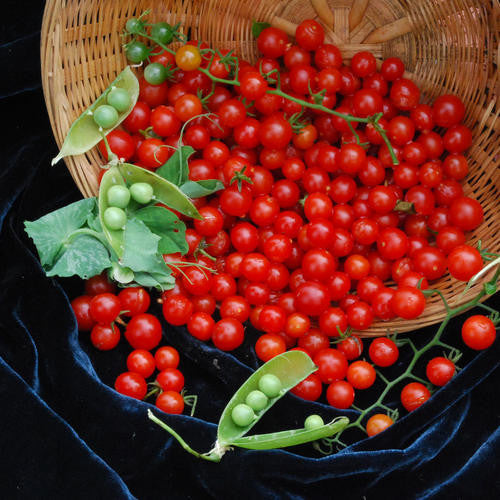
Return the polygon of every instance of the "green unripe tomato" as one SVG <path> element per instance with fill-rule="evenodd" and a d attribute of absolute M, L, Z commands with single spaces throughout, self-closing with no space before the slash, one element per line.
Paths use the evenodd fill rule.
<path fill-rule="evenodd" d="M 264 394 L 270 398 L 274 398 L 274 397 L 278 396 L 282 388 L 281 380 L 276 376 L 272 374 L 264 374 L 260 379 L 258 383 L 259 388 Z"/>
<path fill-rule="evenodd" d="M 127 187 L 120 185 L 113 185 L 108 189 L 107 193 L 107 197 L 108 203 L 111 207 L 125 208 L 129 205 L 131 195 L 129 190 Z"/>
<path fill-rule="evenodd" d="M 324 424 L 322 417 L 316 414 L 312 414 L 307 417 L 304 423 L 304 428 L 307 430 L 311 430 L 319 428 L 323 426 Z"/>
<path fill-rule="evenodd" d="M 118 112 L 114 107 L 104 104 L 97 107 L 93 113 L 93 117 L 96 124 L 104 129 L 108 129 L 112 127 L 117 124 L 118 118 Z"/>
<path fill-rule="evenodd" d="M 141 62 L 145 60 L 149 55 L 149 50 L 147 46 L 143 43 L 139 41 L 135 40 L 126 45 L 125 51 L 127 59 L 131 62 L 136 64 Z"/>
<path fill-rule="evenodd" d="M 139 20 L 136 18 L 130 18 L 126 23 L 126 30 L 128 33 L 135 34 L 140 33 L 143 27 L 143 23 Z"/>
<path fill-rule="evenodd" d="M 172 42 L 173 38 L 173 31 L 172 26 L 165 22 L 158 22 L 152 26 L 151 32 L 151 36 L 155 39 L 155 41 L 159 42 L 163 44 L 168 44 Z"/>
<path fill-rule="evenodd" d="M 247 396 L 245 401 L 247 405 L 251 407 L 255 411 L 260 411 L 264 409 L 268 404 L 269 399 L 264 393 L 258 390 L 252 390 Z"/>
<path fill-rule="evenodd" d="M 147 82 L 153 85 L 160 85 L 166 80 L 167 76 L 167 72 L 166 67 L 159 63 L 150 63 L 145 67 L 144 72 L 144 77 Z"/>
<path fill-rule="evenodd" d="M 126 222 L 127 218 L 125 212 L 121 208 L 115 207 L 108 207 L 104 212 L 103 217 L 104 223 L 109 229 L 114 230 L 118 230 L 123 228 Z"/>
<path fill-rule="evenodd" d="M 130 192 L 132 199 L 141 204 L 147 204 L 152 200 L 153 196 L 153 189 L 151 185 L 147 183 L 143 182 L 139 182 L 131 185 L 130 188 Z"/>
<path fill-rule="evenodd" d="M 107 103 L 113 107 L 119 112 L 124 112 L 130 107 L 131 103 L 131 99 L 129 93 L 125 89 L 116 87 L 109 92 L 107 96 Z"/>
<path fill-rule="evenodd" d="M 246 404 L 241 403 L 241 404 L 236 405 L 233 409 L 231 414 L 233 422 L 240 427 L 245 427 L 249 425 L 254 420 L 255 416 L 254 412 L 252 408 Z"/>

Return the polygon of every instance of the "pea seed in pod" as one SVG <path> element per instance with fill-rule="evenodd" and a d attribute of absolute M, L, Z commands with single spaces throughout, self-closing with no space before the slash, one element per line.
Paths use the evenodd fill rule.
<path fill-rule="evenodd" d="M 131 194 L 128 188 L 124 186 L 120 185 L 112 185 L 107 192 L 107 196 L 108 204 L 112 207 L 117 207 L 123 209 L 127 207 L 130 201 Z"/>
<path fill-rule="evenodd" d="M 255 411 L 260 411 L 264 409 L 268 404 L 269 400 L 267 396 L 262 392 L 258 390 L 252 390 L 247 396 L 245 401 L 247 405 L 251 407 Z"/>
<path fill-rule="evenodd" d="M 259 388 L 264 394 L 270 398 L 278 397 L 282 388 L 282 384 L 279 378 L 272 374 L 264 374 L 260 379 L 258 383 Z"/>
<path fill-rule="evenodd" d="M 109 229 L 113 230 L 117 230 L 122 229 L 125 225 L 127 218 L 125 212 L 121 208 L 115 207 L 108 207 L 104 212 L 103 217 L 104 223 Z"/>
<path fill-rule="evenodd" d="M 304 423 L 304 428 L 307 430 L 313 430 L 322 427 L 324 424 L 322 417 L 316 414 L 312 414 L 307 417 Z"/>
<path fill-rule="evenodd" d="M 147 204 L 152 200 L 153 196 L 153 187 L 149 184 L 145 182 L 139 182 L 131 185 L 130 188 L 130 192 L 132 199 L 141 204 Z"/>
<path fill-rule="evenodd" d="M 255 414 L 252 408 L 246 404 L 240 403 L 233 408 L 231 415 L 233 421 L 237 426 L 241 427 L 245 427 L 249 425 L 255 419 Z"/>
<path fill-rule="evenodd" d="M 131 103 L 131 98 L 129 93 L 123 88 L 116 87 L 111 89 L 107 96 L 107 103 L 117 110 L 119 112 L 125 112 L 130 107 Z"/>
<path fill-rule="evenodd" d="M 108 129 L 113 127 L 118 121 L 118 111 L 114 107 L 107 104 L 104 104 L 97 107 L 94 112 L 93 117 L 96 124 L 104 129 Z"/>
<path fill-rule="evenodd" d="M 144 77 L 146 81 L 152 85 L 159 85 L 163 83 L 166 79 L 168 75 L 165 66 L 159 63 L 149 63 L 144 70 Z"/>

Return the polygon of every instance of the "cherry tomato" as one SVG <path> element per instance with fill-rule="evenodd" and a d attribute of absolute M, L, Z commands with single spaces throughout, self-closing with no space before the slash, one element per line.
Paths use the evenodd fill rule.
<path fill-rule="evenodd" d="M 406 319 L 413 319 L 421 315 L 425 308 L 425 304 L 426 302 L 425 297 L 419 289 L 412 287 L 400 287 L 395 293 L 391 302 L 391 306 L 395 314 L 400 317 Z"/>
<path fill-rule="evenodd" d="M 177 368 L 179 364 L 180 357 L 178 351 L 174 347 L 168 346 L 162 346 L 156 351 L 154 356 L 156 367 L 160 372 L 168 368 Z"/>
<path fill-rule="evenodd" d="M 321 396 L 322 390 L 322 385 L 321 381 L 319 377 L 316 373 L 312 373 L 306 378 L 289 391 L 299 397 L 308 401 L 316 401 Z"/>
<path fill-rule="evenodd" d="M 346 375 L 348 368 L 348 363 L 344 354 L 336 349 L 327 348 L 321 350 L 314 355 L 313 361 L 318 367 L 317 373 L 323 383 L 329 384 L 337 380 L 342 380 Z"/>
<path fill-rule="evenodd" d="M 438 97 L 433 104 L 433 118 L 437 126 L 449 128 L 460 123 L 465 115 L 465 107 L 461 99 L 453 95 L 446 94 Z"/>
<path fill-rule="evenodd" d="M 371 387 L 375 381 L 376 377 L 376 372 L 372 365 L 365 361 L 355 361 L 349 365 L 346 376 L 349 383 L 356 389 L 365 389 Z"/>
<path fill-rule="evenodd" d="M 451 380 L 455 373 L 455 367 L 454 363 L 450 360 L 446 358 L 442 357 L 437 357 L 430 360 L 427 365 L 426 370 L 426 375 L 431 383 L 437 386 L 443 386 Z"/>
<path fill-rule="evenodd" d="M 422 384 L 418 382 L 413 382 L 406 385 L 403 389 L 400 396 L 403 407 L 409 412 L 413 411 L 418 408 L 429 399 L 431 395 L 428 389 Z"/>
<path fill-rule="evenodd" d="M 259 35 L 257 39 L 257 46 L 259 51 L 266 57 L 275 59 L 284 55 L 288 44 L 288 36 L 283 30 L 273 27 L 266 27 Z"/>
<path fill-rule="evenodd" d="M 338 380 L 329 385 L 326 393 L 326 397 L 329 404 L 335 408 L 340 409 L 347 409 L 352 405 L 354 401 L 355 393 L 354 389 L 350 383 L 342 380 Z"/>
<path fill-rule="evenodd" d="M 121 394 L 137 399 L 142 400 L 146 396 L 147 390 L 147 385 L 145 380 L 143 376 L 137 373 L 131 372 L 126 372 L 119 375 L 115 381 L 115 389 Z"/>
<path fill-rule="evenodd" d="M 141 287 L 129 287 L 121 290 L 118 296 L 123 314 L 127 316 L 134 316 L 138 314 L 145 313 L 148 309 L 150 305 L 150 297 L 147 291 Z"/>
<path fill-rule="evenodd" d="M 337 344 L 337 349 L 345 355 L 346 359 L 350 361 L 360 356 L 363 350 L 363 344 L 360 338 L 355 335 L 351 335 L 343 340 Z"/>
<path fill-rule="evenodd" d="M 369 356 L 375 365 L 383 367 L 387 367 L 393 365 L 397 360 L 399 356 L 399 350 L 396 344 L 390 339 L 383 337 L 379 337 L 372 341 L 369 348 Z"/>
<path fill-rule="evenodd" d="M 101 324 L 97 324 L 92 327 L 90 338 L 93 345 L 98 349 L 104 351 L 111 350 L 117 346 L 119 342 L 120 338 L 120 331 L 115 324 L 105 325 Z"/>
<path fill-rule="evenodd" d="M 199 48 L 195 46 L 186 44 L 178 49 L 175 55 L 175 61 L 178 67 L 182 70 L 187 71 L 191 71 L 196 69 L 200 66 L 202 57 Z"/>
<path fill-rule="evenodd" d="M 217 348 L 223 351 L 231 351 L 242 345 L 244 338 L 244 329 L 241 322 L 231 317 L 223 318 L 215 324 L 212 336 L 212 341 Z"/>
<path fill-rule="evenodd" d="M 164 412 L 170 414 L 182 414 L 184 407 L 184 400 L 181 394 L 177 392 L 173 391 L 165 391 L 158 395 L 155 403 L 158 408 Z"/>
<path fill-rule="evenodd" d="M 285 341 L 281 336 L 274 333 L 267 333 L 261 336 L 260 336 L 256 343 L 255 347 L 256 355 L 261 361 L 266 362 L 276 356 L 286 351 L 286 345 Z"/>
<path fill-rule="evenodd" d="M 185 381 L 182 373 L 176 368 L 166 368 L 159 372 L 156 378 L 156 381 L 163 391 L 172 391 L 179 392 L 183 389 Z"/>
<path fill-rule="evenodd" d="M 366 431 L 368 436 L 371 437 L 384 431 L 394 423 L 390 417 L 385 414 L 376 414 L 371 416 L 368 420 L 366 424 Z"/>
<path fill-rule="evenodd" d="M 475 315 L 468 318 L 464 323 L 461 330 L 462 338 L 465 344 L 472 349 L 477 350 L 482 350 L 491 346 L 496 338 L 495 324 L 487 317 L 483 315 Z"/>
<path fill-rule="evenodd" d="M 178 295 L 170 296 L 162 303 L 162 310 L 165 320 L 172 325 L 178 326 L 186 324 L 193 312 L 194 307 L 193 304 L 185 295 L 180 294 Z"/>
<path fill-rule="evenodd" d="M 90 331 L 95 324 L 95 320 L 93 318 L 90 313 L 90 303 L 93 298 L 87 295 L 83 295 L 75 298 L 71 302 L 71 306 L 75 315 L 79 331 Z"/>
<path fill-rule="evenodd" d="M 482 222 L 484 218 L 484 213 L 480 203 L 478 201 L 468 197 L 463 196 L 455 199 L 451 204 L 449 214 L 451 224 L 464 231 L 470 231 L 478 227 Z"/>
<path fill-rule="evenodd" d="M 91 300 L 89 306 L 89 312 L 91 317 L 98 323 L 102 325 L 109 325 L 117 318 L 119 313 L 120 313 L 121 307 L 119 299 L 113 294 L 109 293 L 102 293 L 94 296 Z"/>
<path fill-rule="evenodd" d="M 452 249 L 448 256 L 447 262 L 448 270 L 453 277 L 461 281 L 468 281 L 483 268 L 483 261 L 481 255 L 478 250 L 468 245 L 461 245 Z"/>
<path fill-rule="evenodd" d="M 141 375 L 145 378 L 147 378 L 152 375 L 156 367 L 155 363 L 155 359 L 149 351 L 141 349 L 136 349 L 129 354 L 126 361 L 127 369 L 131 372 L 137 373 Z"/>

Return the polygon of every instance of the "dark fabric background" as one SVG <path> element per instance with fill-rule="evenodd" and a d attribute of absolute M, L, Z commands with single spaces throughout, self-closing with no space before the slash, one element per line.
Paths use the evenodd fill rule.
<path fill-rule="evenodd" d="M 220 464 L 205 463 L 184 452 L 170 437 L 145 417 L 149 404 L 122 397 L 111 388 L 115 377 L 124 369 L 128 347 L 123 343 L 112 353 L 100 353 L 91 347 L 87 334 L 79 334 L 68 302 L 82 291 L 80 281 L 47 279 L 41 269 L 32 246 L 21 224 L 78 199 L 80 195 L 63 164 L 51 168 L 48 161 L 57 153 L 45 109 L 40 80 L 39 41 L 43 2 L 29 0 L 3 1 L 0 44 L 2 144 L 0 171 L 0 496 L 4 498 L 144 498 L 397 498 L 498 498 L 500 490 L 498 459 L 499 446 L 498 364 L 500 343 L 478 355 L 467 351 L 459 365 L 466 368 L 422 408 L 400 419 L 390 430 L 374 438 L 362 440 L 334 456 L 320 457 L 308 446 L 279 451 L 257 452 L 238 450 L 228 453 Z M 191 338 L 184 330 L 164 326 L 165 341 L 181 350 L 181 365 L 189 391 L 200 396 L 196 417 L 169 416 L 162 417 L 200 451 L 209 450 L 214 440 L 218 417 L 230 396 L 257 364 L 251 349 L 256 334 L 248 331 L 246 344 L 232 355 L 222 353 Z M 287 395 L 259 424 L 257 431 L 279 430 L 301 426 L 305 415 L 316 412 L 329 419 L 337 413 L 322 403 L 308 403 Z M 463 316 L 452 323 L 444 340 L 462 348 L 459 331 Z M 413 333 L 416 342 L 424 342 L 433 329 Z M 403 352 L 398 366 L 387 373 L 397 373 L 407 359 Z M 380 387 L 356 401 L 362 406 Z M 390 395 L 395 407 L 398 397 L 397 392 Z"/>

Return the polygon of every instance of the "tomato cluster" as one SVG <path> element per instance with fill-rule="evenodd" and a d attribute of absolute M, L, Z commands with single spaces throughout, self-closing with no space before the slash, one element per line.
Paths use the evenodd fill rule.
<path fill-rule="evenodd" d="M 124 336 L 133 349 L 126 359 L 127 371 L 119 375 L 115 382 L 115 388 L 119 393 L 141 400 L 146 397 L 148 390 L 146 379 L 150 378 L 157 369 L 159 373 L 152 384 L 154 393 L 159 393 L 156 399 L 156 406 L 168 413 L 182 413 L 184 408 L 184 399 L 181 392 L 184 387 L 184 375 L 178 370 L 179 360 L 179 352 L 171 346 L 158 347 L 162 339 L 162 327 L 157 317 L 146 312 L 150 305 L 150 297 L 147 291 L 141 287 L 124 288 L 117 295 L 114 284 L 108 281 L 106 275 L 96 275 L 85 282 L 85 294 L 75 298 L 71 303 L 80 331 L 90 331 L 90 341 L 98 350 L 107 351 L 114 349 L 120 341 L 121 333 L 117 323 L 124 324 L 122 317 L 130 318 L 125 329 Z M 156 348 L 155 354 L 150 352 Z"/>
<path fill-rule="evenodd" d="M 185 233 L 189 248 L 186 255 L 165 255 L 166 263 L 184 261 L 187 267 L 172 269 L 177 278 L 175 288 L 163 293 L 163 316 L 172 325 L 185 325 L 193 336 L 228 352 L 242 345 L 246 320 L 263 333 L 255 344 L 257 356 L 264 362 L 288 349 L 303 349 L 320 368 L 293 390 L 306 399 L 316 400 L 322 392 L 322 383 L 328 384 L 327 399 L 334 406 L 347 409 L 354 399 L 354 390 L 371 386 L 376 376 L 372 365 L 362 360 L 347 364 L 361 354 L 362 344 L 355 335 L 330 348 L 330 341 L 352 330 L 367 330 L 375 320 L 414 319 L 423 313 L 426 301 L 422 291 L 448 271 L 457 279 L 467 281 L 483 267 L 481 252 L 466 244 L 466 234 L 484 221 L 481 203 L 465 195 L 460 182 L 468 174 L 468 163 L 463 153 L 471 144 L 471 131 L 462 123 L 466 108 L 459 98 L 449 94 L 437 98 L 432 105 L 420 104 L 420 89 L 404 75 L 404 64 L 399 58 L 387 58 L 378 70 L 374 55 L 360 51 L 347 63 L 336 46 L 326 43 L 322 26 L 308 19 L 297 27 L 295 43 L 279 28 L 267 27 L 256 40 L 262 56 L 253 64 L 238 58 L 237 85 L 224 84 L 220 79 L 231 78 L 229 65 L 221 62 L 227 51 L 211 58 L 201 54 L 204 45 L 193 40 L 173 54 L 156 50 L 149 62 L 177 68 L 171 81 L 154 84 L 142 77 L 138 102 L 123 124 L 125 130 L 115 130 L 108 135 L 111 150 L 121 158 L 153 171 L 166 161 L 180 141 L 196 150 L 189 162 L 190 180 L 219 179 L 226 188 L 212 196 L 194 200 L 202 219 L 194 221 Z M 317 107 L 318 98 L 324 108 L 361 118 L 381 114 L 376 121 L 351 122 Z M 369 358 L 381 367 L 396 361 L 398 348 L 377 361 L 373 341 Z M 377 127 L 385 131 L 398 164 Z M 403 406 L 415 407 L 404 402 L 423 399 L 405 394 Z M 271 92 L 278 86 L 288 97 Z M 306 101 L 313 107 L 303 107 L 296 100 Z M 212 319 L 218 305 L 220 320 Z M 295 131 L 299 113 L 300 131 Z"/>

